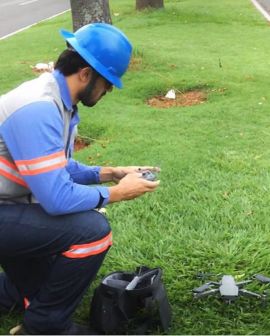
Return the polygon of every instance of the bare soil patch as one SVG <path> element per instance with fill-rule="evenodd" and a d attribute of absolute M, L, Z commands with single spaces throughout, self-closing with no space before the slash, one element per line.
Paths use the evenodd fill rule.
<path fill-rule="evenodd" d="M 84 149 L 84 148 L 89 146 L 89 141 L 86 140 L 80 137 L 76 137 L 74 144 L 74 151 L 78 151 L 82 149 Z"/>
<path fill-rule="evenodd" d="M 143 61 L 142 57 L 132 57 L 132 58 L 129 65 L 129 70 L 134 71 L 140 70 L 140 69 L 142 65 Z"/>
<path fill-rule="evenodd" d="M 163 108 L 167 108 L 181 106 L 190 106 L 198 104 L 201 104 L 205 102 L 207 98 L 206 92 L 199 90 L 192 90 L 194 91 L 180 92 L 176 92 L 176 96 L 175 99 L 166 98 L 165 96 L 156 96 L 149 99 L 148 98 L 147 104 L 153 107 Z"/>

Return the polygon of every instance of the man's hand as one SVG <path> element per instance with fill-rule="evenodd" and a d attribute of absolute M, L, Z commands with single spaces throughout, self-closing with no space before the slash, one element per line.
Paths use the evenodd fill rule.
<path fill-rule="evenodd" d="M 160 168 L 159 167 L 139 166 L 129 166 L 125 167 L 102 167 L 100 173 L 100 181 L 103 182 L 110 182 L 112 181 L 117 183 L 118 182 L 128 174 L 137 173 L 148 170 L 148 171 L 155 172 L 160 172 Z"/>
<path fill-rule="evenodd" d="M 147 192 L 153 192 L 159 185 L 160 181 L 148 181 L 142 178 L 142 173 L 133 172 L 125 175 L 116 186 L 109 187 L 110 195 L 109 199 L 109 203 L 121 201 L 126 200 L 130 200 L 140 196 Z M 145 168 L 146 167 L 141 167 L 142 169 L 146 169 L 150 170 L 149 167 Z"/>

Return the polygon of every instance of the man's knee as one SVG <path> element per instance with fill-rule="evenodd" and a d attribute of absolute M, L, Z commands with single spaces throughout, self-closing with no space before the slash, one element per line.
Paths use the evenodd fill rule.
<path fill-rule="evenodd" d="M 109 234 L 111 230 L 109 223 L 106 217 L 102 214 L 94 210 L 92 210 L 87 212 L 76 214 L 75 213 L 72 217 L 70 234 L 77 238 L 81 242 L 85 241 L 86 242 L 99 239 Z"/>
<path fill-rule="evenodd" d="M 93 210 L 91 213 L 88 224 L 88 226 L 90 237 L 94 235 L 93 234 L 94 232 L 95 239 L 100 239 L 106 236 L 111 232 L 111 228 L 107 218 L 102 214 L 97 211 Z"/>
<path fill-rule="evenodd" d="M 77 219 L 77 225 L 73 226 L 73 233 L 76 238 L 66 251 L 62 254 L 69 258 L 83 258 L 89 256 L 98 254 L 103 252 L 107 250 L 112 244 L 112 238 L 111 229 L 108 221 L 106 217 L 100 213 L 96 211 L 91 211 L 79 215 Z"/>

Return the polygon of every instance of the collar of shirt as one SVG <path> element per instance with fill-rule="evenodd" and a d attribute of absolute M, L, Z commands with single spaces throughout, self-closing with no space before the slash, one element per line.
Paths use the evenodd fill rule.
<path fill-rule="evenodd" d="M 60 90 L 61 98 L 65 106 L 68 111 L 73 112 L 77 110 L 77 107 L 72 105 L 72 102 L 71 97 L 65 76 L 58 70 L 54 70 L 53 73 L 53 75 L 57 82 Z"/>

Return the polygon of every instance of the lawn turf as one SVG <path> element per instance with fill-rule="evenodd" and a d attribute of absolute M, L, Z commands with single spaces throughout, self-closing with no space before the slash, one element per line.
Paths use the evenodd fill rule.
<path fill-rule="evenodd" d="M 81 120 L 79 132 L 91 140 L 91 145 L 74 156 L 89 165 L 161 165 L 160 186 L 156 193 L 146 195 L 131 202 L 123 202 L 106 207 L 113 231 L 114 243 L 102 267 L 95 284 L 107 273 L 117 270 L 131 270 L 140 264 L 163 268 L 164 280 L 173 311 L 171 334 L 270 334 L 270 308 L 253 299 L 241 298 L 232 305 L 227 305 L 215 298 L 197 301 L 192 298 L 191 290 L 202 283 L 195 276 L 200 271 L 218 274 L 231 274 L 241 281 L 258 272 L 270 276 L 270 245 L 269 226 L 270 180 L 269 167 L 270 163 L 269 104 L 270 26 L 250 2 L 246 0 L 177 0 L 165 1 L 165 10 L 135 12 L 135 2 L 126 0 L 110 0 L 113 24 L 125 31 L 133 43 L 135 62 L 124 78 L 124 90 L 116 89 L 91 110 L 80 106 Z M 2 94 L 26 79 L 35 77 L 30 67 L 38 62 L 47 62 L 55 59 L 65 45 L 57 32 L 61 28 L 72 29 L 70 13 L 66 13 L 56 18 L 42 23 L 0 42 L 0 85 Z M 171 87 L 181 91 L 200 89 L 208 94 L 207 102 L 194 106 L 166 109 L 150 108 L 145 101 L 152 96 L 166 93 Z M 3 335 L 20 320 L 20 316 L 11 314 L 0 318 L 0 331 Z M 76 320 L 87 321 L 89 300 L 92 293 L 90 289 L 76 314 Z M 255 282 L 246 288 L 261 292 L 265 288 Z"/>

